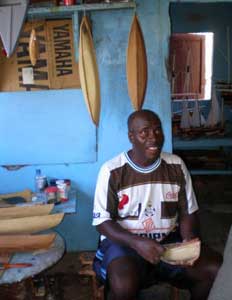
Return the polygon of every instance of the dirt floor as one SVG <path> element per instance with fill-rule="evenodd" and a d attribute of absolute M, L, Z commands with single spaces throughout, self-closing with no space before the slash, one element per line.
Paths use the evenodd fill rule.
<path fill-rule="evenodd" d="M 28 281 L 8 286 L 0 286 L 0 300 L 92 300 L 92 291 L 91 280 L 87 277 L 80 276 L 78 272 L 80 268 L 79 257 L 79 253 L 70 252 L 65 254 L 61 260 L 55 265 L 30 281 Z M 200 220 L 203 240 L 209 245 L 216 250 L 223 253 L 224 248 L 232 221 L 232 211 L 231 198 L 232 194 L 231 181 L 231 177 L 223 180 L 216 177 L 214 181 L 205 178 L 195 178 L 195 188 L 200 208 Z M 147 290 L 141 292 L 139 300 L 174 300 L 173 290 L 169 286 L 163 285 L 156 285 Z M 181 291 L 178 300 L 189 300 L 189 294 L 185 291 Z"/>

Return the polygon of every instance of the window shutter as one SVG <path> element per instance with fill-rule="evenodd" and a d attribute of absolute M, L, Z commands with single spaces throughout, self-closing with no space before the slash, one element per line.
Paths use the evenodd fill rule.
<path fill-rule="evenodd" d="M 170 54 L 169 59 L 171 75 L 171 89 L 172 99 L 200 99 L 204 98 L 204 91 L 205 81 L 204 77 L 205 67 L 205 36 L 196 34 L 172 34 L 170 40 Z"/>

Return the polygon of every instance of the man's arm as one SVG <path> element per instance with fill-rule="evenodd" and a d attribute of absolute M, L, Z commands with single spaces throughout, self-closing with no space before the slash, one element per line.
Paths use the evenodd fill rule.
<path fill-rule="evenodd" d="M 183 215 L 184 216 L 180 217 L 179 223 L 180 229 L 180 233 L 183 240 L 184 241 L 188 241 L 195 238 L 200 238 L 199 222 L 198 217 L 198 215 L 195 211 L 195 213 Z M 198 258 L 199 257 L 197 257 L 187 261 L 179 262 L 180 265 L 191 266 L 193 265 Z"/>
<path fill-rule="evenodd" d="M 200 231 L 199 224 L 199 220 L 197 212 L 190 214 L 185 214 L 182 216 L 180 216 L 179 223 L 181 236 L 183 240 L 187 240 L 185 241 L 195 238 L 200 238 Z"/>
<path fill-rule="evenodd" d="M 107 220 L 96 227 L 100 234 L 105 235 L 109 239 L 118 244 L 129 247 L 133 249 L 141 256 L 146 260 L 153 264 L 158 263 L 163 252 L 164 252 L 164 248 L 159 243 L 154 240 L 145 237 L 141 237 L 137 235 L 131 233 L 123 228 L 117 223 L 111 220 Z"/>

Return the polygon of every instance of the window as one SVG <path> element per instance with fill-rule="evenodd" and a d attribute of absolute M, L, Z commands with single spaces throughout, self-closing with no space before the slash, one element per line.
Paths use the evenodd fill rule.
<path fill-rule="evenodd" d="M 211 97 L 212 62 L 213 46 L 213 33 L 186 33 L 184 34 L 172 34 L 170 40 L 170 54 L 169 58 L 171 79 L 171 91 L 172 99 L 176 100 L 187 99 L 210 99 Z"/>

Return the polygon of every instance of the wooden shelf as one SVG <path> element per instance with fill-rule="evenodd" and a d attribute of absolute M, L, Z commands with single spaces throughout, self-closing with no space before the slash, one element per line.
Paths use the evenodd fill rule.
<path fill-rule="evenodd" d="M 130 0 L 129 2 L 118 2 L 106 3 L 84 4 L 80 4 L 68 6 L 60 6 L 38 7 L 29 7 L 27 14 L 27 19 L 30 20 L 53 19 L 59 19 L 70 18 L 72 19 L 73 27 L 74 51 L 75 49 L 75 59 L 78 63 L 78 53 L 79 31 L 79 22 L 81 12 L 99 11 L 108 10 L 131 9 L 136 9 L 136 4 L 134 0 Z"/>
<path fill-rule="evenodd" d="M 178 150 L 187 150 L 200 149 L 198 150 L 205 149 L 212 149 L 224 147 L 232 147 L 232 137 L 228 137 L 216 138 L 209 137 L 211 138 L 200 138 L 189 140 L 185 140 L 177 138 L 174 138 L 173 141 L 173 149 Z"/>
<path fill-rule="evenodd" d="M 214 170 L 200 169 L 202 170 L 196 169 L 189 170 L 191 171 L 189 172 L 193 175 L 232 175 L 232 170 Z"/>
<path fill-rule="evenodd" d="M 178 155 L 182 156 L 178 153 L 182 151 L 190 152 L 195 150 L 204 151 L 210 151 L 219 150 L 225 148 L 232 148 L 232 137 L 221 137 L 215 138 L 209 137 L 211 138 L 198 138 L 190 140 L 183 140 L 179 138 L 174 138 L 173 141 L 173 148 L 174 152 L 176 151 Z M 191 174 L 194 175 L 232 175 L 232 171 L 230 163 L 229 165 L 225 160 L 225 168 L 219 169 L 213 169 L 212 166 L 208 169 L 207 169 L 202 162 L 202 169 L 195 169 L 190 167 L 188 168 Z M 184 156 L 184 152 L 182 155 Z"/>
<path fill-rule="evenodd" d="M 68 6 L 64 6 L 44 7 L 29 7 L 28 11 L 27 12 L 27 18 L 30 19 L 42 19 L 47 18 L 45 19 L 64 18 L 72 18 L 74 13 L 84 12 L 91 11 L 110 10 L 125 9 L 131 9 L 136 7 L 136 3 L 132 0 L 128 2 L 118 2 L 106 3 L 84 4 L 80 4 Z"/>

